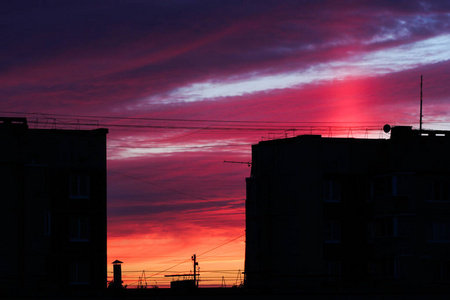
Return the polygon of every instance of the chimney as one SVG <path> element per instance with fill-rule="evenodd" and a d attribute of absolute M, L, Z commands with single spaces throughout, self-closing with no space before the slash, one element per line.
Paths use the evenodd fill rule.
<path fill-rule="evenodd" d="M 115 288 L 123 288 L 122 282 L 121 265 L 124 262 L 122 262 L 118 260 L 114 260 L 116 261 L 112 262 L 113 266 L 113 281 L 110 286 L 110 287 Z"/>

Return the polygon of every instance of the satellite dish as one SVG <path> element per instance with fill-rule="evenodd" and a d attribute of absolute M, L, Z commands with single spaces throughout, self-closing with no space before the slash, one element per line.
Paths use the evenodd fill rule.
<path fill-rule="evenodd" d="M 383 131 L 386 133 L 389 133 L 391 129 L 391 126 L 389 124 L 385 124 L 383 127 Z"/>

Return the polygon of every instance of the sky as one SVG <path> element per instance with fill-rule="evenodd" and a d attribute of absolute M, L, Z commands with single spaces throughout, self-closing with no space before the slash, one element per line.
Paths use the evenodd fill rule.
<path fill-rule="evenodd" d="M 327 137 L 389 138 L 381 129 L 386 124 L 418 127 L 420 116 L 420 78 L 423 74 L 423 128 L 450 130 L 450 2 L 406 0 L 349 1 L 262 1 L 128 0 L 82 1 L 81 0 L 0 1 L 0 114 L 6 117 L 27 117 L 32 128 L 89 129 L 108 128 L 108 263 L 118 259 L 123 261 L 124 280 L 131 288 L 144 273 L 148 285 L 167 286 L 170 280 L 163 275 L 192 272 L 191 254 L 197 254 L 203 285 L 240 284 L 239 271 L 244 271 L 245 229 L 245 178 L 250 176 L 251 145 L 267 139 L 287 138 L 302 134 L 320 134 Z"/>

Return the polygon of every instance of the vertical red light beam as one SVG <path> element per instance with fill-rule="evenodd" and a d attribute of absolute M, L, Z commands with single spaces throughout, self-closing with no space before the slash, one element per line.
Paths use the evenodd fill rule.
<path fill-rule="evenodd" d="M 422 109 L 423 102 L 422 98 L 423 94 L 422 93 L 423 77 L 423 75 L 421 75 L 420 90 L 420 126 L 419 130 L 421 133 L 422 129 L 422 116 L 423 118 Z"/>

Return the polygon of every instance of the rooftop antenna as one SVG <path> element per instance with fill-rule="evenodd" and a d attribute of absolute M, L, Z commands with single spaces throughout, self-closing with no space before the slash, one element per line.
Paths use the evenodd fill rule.
<path fill-rule="evenodd" d="M 422 129 L 422 118 L 423 116 L 422 111 L 422 106 L 423 102 L 422 95 L 423 97 L 422 93 L 423 79 L 423 75 L 421 75 L 420 88 L 420 125 L 419 129 L 421 133 Z"/>
<path fill-rule="evenodd" d="M 139 276 L 138 283 L 138 288 L 145 289 L 147 288 L 147 283 L 146 279 L 145 270 L 142 271 L 142 276 Z"/>

